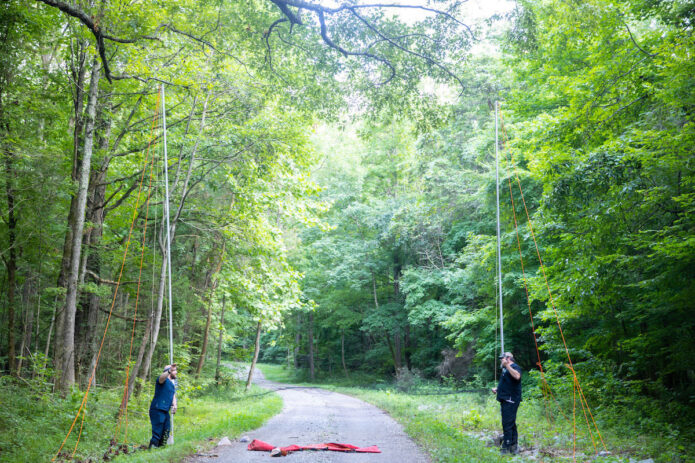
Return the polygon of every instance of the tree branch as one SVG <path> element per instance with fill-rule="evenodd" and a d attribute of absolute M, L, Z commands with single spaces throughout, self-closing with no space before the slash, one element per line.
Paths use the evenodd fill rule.
<path fill-rule="evenodd" d="M 386 80 L 380 83 L 382 85 L 387 83 L 393 79 L 396 73 L 395 68 L 389 61 L 372 53 L 366 52 L 361 52 L 349 51 L 338 45 L 329 37 L 323 11 L 319 10 L 317 13 L 319 20 L 321 37 L 328 46 L 337 50 L 345 56 L 360 56 L 370 58 L 384 64 L 390 68 L 391 74 Z"/>
<path fill-rule="evenodd" d="M 100 307 L 99 309 L 103 312 L 120 319 L 132 322 L 135 321 L 137 323 L 142 323 L 148 321 L 148 318 L 140 319 L 136 319 L 134 320 L 133 317 L 128 317 L 111 312 L 105 309 Z"/>

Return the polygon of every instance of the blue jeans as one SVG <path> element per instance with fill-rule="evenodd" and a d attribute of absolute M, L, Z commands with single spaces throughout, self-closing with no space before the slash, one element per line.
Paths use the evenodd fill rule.
<path fill-rule="evenodd" d="M 150 409 L 149 414 L 152 427 L 152 437 L 150 441 L 150 446 L 154 447 L 158 447 L 165 444 L 171 428 L 170 416 L 168 411 L 154 409 Z"/>

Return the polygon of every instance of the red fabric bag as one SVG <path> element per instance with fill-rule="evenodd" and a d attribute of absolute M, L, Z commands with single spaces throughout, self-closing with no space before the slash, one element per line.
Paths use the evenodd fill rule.
<path fill-rule="evenodd" d="M 314 450 L 333 451 L 346 452 L 369 453 L 381 453 L 380 449 L 375 445 L 368 447 L 361 448 L 350 444 L 332 443 L 323 443 L 319 444 L 313 444 L 302 446 L 294 445 L 279 448 L 283 454 L 287 454 L 292 452 L 304 450 Z M 248 445 L 247 449 L 251 451 L 270 451 L 277 447 L 262 441 L 255 439 Z"/>

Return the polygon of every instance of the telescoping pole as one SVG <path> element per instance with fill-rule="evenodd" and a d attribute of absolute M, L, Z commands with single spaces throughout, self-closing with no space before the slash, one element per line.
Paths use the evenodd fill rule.
<path fill-rule="evenodd" d="M 499 305 L 500 331 L 500 354 L 505 353 L 504 344 L 503 304 L 502 291 L 502 279 L 501 256 L 500 233 L 500 198 L 499 165 L 499 139 L 498 121 L 499 101 L 495 101 L 495 150 L 496 172 L 496 207 L 497 229 L 497 262 L 498 276 L 497 274 Z"/>
<path fill-rule="evenodd" d="M 164 84 L 161 84 L 162 98 L 163 143 L 164 165 L 165 198 L 164 205 L 166 232 L 166 252 L 168 276 L 168 309 L 169 315 L 168 319 L 169 325 L 169 358 L 170 364 L 173 364 L 173 332 L 172 289 L 171 250 L 171 246 L 169 208 L 169 193 L 167 143 L 165 92 Z M 172 445 L 174 441 L 173 436 L 174 432 L 173 415 L 171 421 L 171 428 L 170 435 L 167 442 Z"/>

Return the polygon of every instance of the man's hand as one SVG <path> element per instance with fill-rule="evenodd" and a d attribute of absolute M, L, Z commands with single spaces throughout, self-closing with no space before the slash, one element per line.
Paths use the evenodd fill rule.
<path fill-rule="evenodd" d="M 503 358 L 501 362 L 501 366 L 506 369 L 509 364 L 510 366 L 510 362 L 508 358 Z"/>
<path fill-rule="evenodd" d="M 493 394 L 496 394 L 497 392 L 497 388 L 495 387 L 496 388 L 492 388 L 491 390 Z"/>

